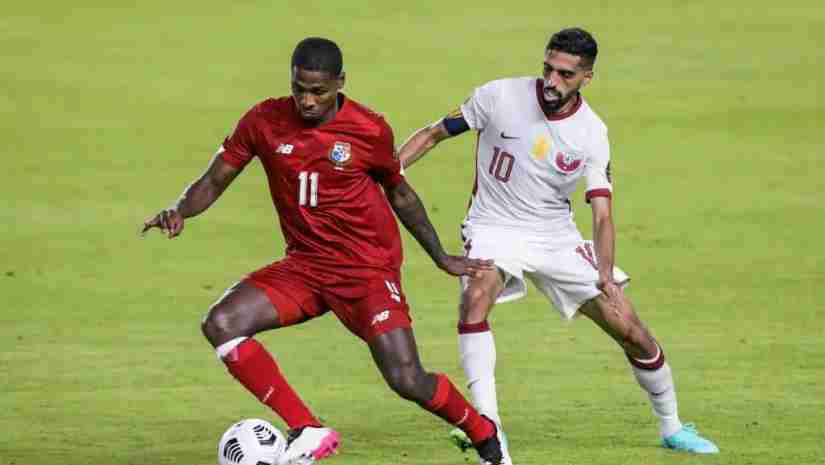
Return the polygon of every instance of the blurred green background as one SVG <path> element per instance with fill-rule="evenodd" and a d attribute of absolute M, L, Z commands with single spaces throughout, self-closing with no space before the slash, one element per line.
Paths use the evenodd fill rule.
<path fill-rule="evenodd" d="M 618 237 L 617 262 L 635 278 L 629 294 L 666 350 L 676 378 L 682 419 L 693 421 L 723 449 L 719 456 L 699 458 L 660 450 L 651 410 L 615 345 L 584 319 L 565 324 L 534 289 L 525 300 L 497 307 L 493 319 L 499 351 L 499 397 L 515 464 L 825 464 L 825 344 L 821 336 L 825 274 L 821 196 L 825 109 L 818 86 L 825 71 L 825 7 L 815 1 L 762 2 L 435 2 L 410 2 L 145 2 L 125 7 L 112 2 L 19 2 L 4 4 L 0 22 L 0 136 L 6 148 L 0 186 L 0 465 L 215 464 L 215 446 L 224 429 L 241 417 L 262 417 L 284 425 L 230 378 L 199 332 L 199 322 L 210 304 L 238 277 L 282 255 L 283 245 L 259 165 L 253 163 L 211 210 L 189 223 L 179 240 L 137 236 L 143 219 L 171 202 L 201 170 L 242 113 L 260 99 L 288 94 L 288 60 L 295 43 L 308 35 L 335 39 L 344 50 L 348 95 L 386 114 L 400 144 L 414 129 L 435 120 L 462 102 L 475 86 L 496 78 L 539 74 L 545 41 L 557 29 L 578 24 L 594 33 L 600 45 L 596 79 L 584 94 L 611 129 Z M 329 464 L 463 464 L 477 459 L 459 454 L 446 441 L 447 426 L 397 398 L 384 385 L 363 345 L 330 317 L 261 336 L 301 395 L 344 438 L 342 453 Z M 425 365 L 463 382 L 456 341 L 457 282 L 436 270 L 406 233 L 405 284 Z M 473 179 L 472 136 L 446 142 L 408 172 L 449 249 L 459 252 L 458 228 Z M 582 229 L 589 232 L 590 214 L 580 194 L 574 203 Z"/>

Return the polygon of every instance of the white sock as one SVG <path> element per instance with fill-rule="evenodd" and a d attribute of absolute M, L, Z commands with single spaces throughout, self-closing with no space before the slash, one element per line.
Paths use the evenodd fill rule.
<path fill-rule="evenodd" d="M 660 420 L 660 435 L 664 438 L 676 433 L 682 428 L 682 424 L 679 420 L 675 388 L 670 367 L 667 363 L 663 363 L 661 367 L 653 370 L 640 368 L 631 363 L 633 373 L 640 386 L 647 392 L 655 414 Z M 638 360 L 641 364 L 655 362 L 661 355 L 661 348 L 657 356 L 650 360 Z"/>
<path fill-rule="evenodd" d="M 249 338 L 245 337 L 238 337 L 224 343 L 215 348 L 216 354 L 219 359 L 222 360 L 233 350 L 245 340 Z"/>
<path fill-rule="evenodd" d="M 491 330 L 481 332 L 459 333 L 459 346 L 462 366 L 467 380 L 467 386 L 470 391 L 473 403 L 480 412 L 499 424 L 501 423 L 498 411 L 495 378 L 496 351 L 494 339 Z"/>

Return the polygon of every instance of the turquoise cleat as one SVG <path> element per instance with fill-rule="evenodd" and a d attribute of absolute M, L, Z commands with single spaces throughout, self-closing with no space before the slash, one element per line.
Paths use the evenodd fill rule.
<path fill-rule="evenodd" d="M 700 454 L 715 454 L 719 453 L 719 448 L 711 441 L 700 436 L 693 424 L 685 424 L 678 432 L 663 439 L 662 442 L 663 447 L 674 450 Z"/>

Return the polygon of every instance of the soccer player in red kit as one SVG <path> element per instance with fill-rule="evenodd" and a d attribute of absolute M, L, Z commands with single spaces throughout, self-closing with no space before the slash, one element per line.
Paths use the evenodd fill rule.
<path fill-rule="evenodd" d="M 202 325 L 203 332 L 233 376 L 284 420 L 289 428 L 289 447 L 279 463 L 294 465 L 310 464 L 338 450 L 339 433 L 322 425 L 287 382 L 272 355 L 252 337 L 262 331 L 294 325 L 332 311 L 349 330 L 366 342 L 384 379 L 395 392 L 465 431 L 474 443 L 483 464 L 501 464 L 501 438 L 494 423 L 477 412 L 444 375 L 426 372 L 420 363 L 404 293 L 401 288 L 401 241 L 393 211 L 441 269 L 452 275 L 468 275 L 493 268 L 491 262 L 446 254 L 418 196 L 405 180 L 394 147 L 392 130 L 381 116 L 340 93 L 345 80 L 340 49 L 333 41 L 310 37 L 298 43 L 291 58 L 291 97 L 265 100 L 248 111 L 214 157 L 204 175 L 188 186 L 176 204 L 144 222 L 144 232 L 156 226 L 172 238 L 181 233 L 185 219 L 205 211 L 254 157 L 262 163 L 287 246 L 285 258 L 253 272 L 228 290 L 210 309 Z"/>

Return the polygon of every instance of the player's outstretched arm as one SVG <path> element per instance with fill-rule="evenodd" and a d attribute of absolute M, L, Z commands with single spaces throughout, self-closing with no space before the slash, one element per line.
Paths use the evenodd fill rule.
<path fill-rule="evenodd" d="M 421 128 L 411 135 L 402 145 L 398 151 L 402 166 L 405 168 L 410 166 L 425 155 L 430 150 L 443 140 L 453 136 L 453 134 L 450 134 L 445 126 L 444 118 L 431 125 Z"/>
<path fill-rule="evenodd" d="M 425 209 L 420 199 L 410 185 L 405 180 L 396 186 L 386 191 L 387 197 L 391 206 L 402 223 L 429 255 L 439 268 L 452 275 L 458 276 L 463 275 L 473 275 L 480 271 L 493 269 L 493 262 L 489 260 L 470 259 L 465 257 L 449 255 L 445 252 L 438 236 L 428 217 Z"/>
<path fill-rule="evenodd" d="M 173 206 L 165 209 L 143 223 L 142 235 L 153 228 L 158 228 L 171 239 L 177 236 L 182 232 L 184 225 L 184 219 L 198 215 L 214 203 L 231 183 L 239 173 L 242 170 L 224 161 L 219 153 L 215 155 L 207 169 L 201 176 L 187 187 Z"/>

